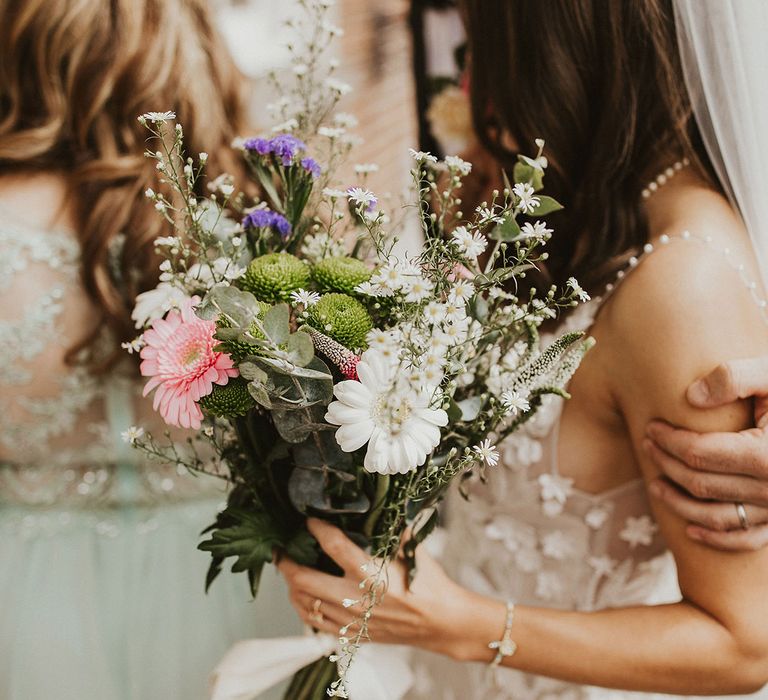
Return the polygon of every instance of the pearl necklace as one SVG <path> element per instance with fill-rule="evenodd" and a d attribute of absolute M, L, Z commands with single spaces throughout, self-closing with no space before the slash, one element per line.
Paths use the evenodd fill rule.
<path fill-rule="evenodd" d="M 690 160 L 686 157 L 676 162 L 671 166 L 666 168 L 663 172 L 659 173 L 641 192 L 642 199 L 648 199 L 662 186 L 668 182 L 674 175 L 690 164 Z"/>
<path fill-rule="evenodd" d="M 630 257 L 625 268 L 617 272 L 613 282 L 606 285 L 603 294 L 594 298 L 594 302 L 599 306 L 614 292 L 617 287 L 632 269 L 636 268 L 643 259 L 661 247 L 667 246 L 675 239 L 686 241 L 698 241 L 708 246 L 722 255 L 737 272 L 742 282 L 751 294 L 753 300 L 759 308 L 764 320 L 768 325 L 768 301 L 759 295 L 757 284 L 747 276 L 745 265 L 733 260 L 732 251 L 728 248 L 721 248 L 715 245 L 712 236 L 698 237 L 685 230 L 681 234 L 672 236 L 665 234 L 659 237 L 657 246 L 649 242 L 644 245 L 639 253 Z M 690 164 L 689 158 L 683 158 L 667 168 L 653 179 L 641 193 L 643 199 L 648 199 L 662 186 L 666 184 L 672 177 Z"/>

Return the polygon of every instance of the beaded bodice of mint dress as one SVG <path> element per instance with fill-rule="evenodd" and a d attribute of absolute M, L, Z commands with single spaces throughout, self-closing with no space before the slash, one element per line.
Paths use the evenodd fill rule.
<path fill-rule="evenodd" d="M 560 474 L 558 466 L 558 438 L 563 399 L 549 396 L 536 416 L 500 445 L 500 465 L 486 471 L 487 481 L 469 484 L 469 502 L 456 494 L 447 503 L 445 549 L 441 558 L 450 575 L 466 587 L 489 596 L 529 606 L 579 611 L 657 604 L 680 600 L 674 561 L 654 521 L 643 480 L 638 478 L 596 496 L 576 489 L 573 480 Z M 504 668 L 491 671 L 487 665 L 460 664 L 421 652 L 415 665 L 416 681 L 408 700 L 576 700 L 670 699 L 670 695 L 653 695 L 581 686 Z M 589 330 L 603 301 L 611 294 L 616 285 L 609 285 L 606 294 L 579 307 L 557 331 Z M 675 240 L 665 236 L 660 245 L 706 245 L 710 244 L 687 233 Z M 641 255 L 619 274 L 617 284 L 643 260 Z M 768 698 L 768 690 L 753 697 Z M 766 303 L 755 299 L 763 309 Z M 653 253 L 651 245 L 644 255 Z"/>
<path fill-rule="evenodd" d="M 101 377 L 65 361 L 65 353 L 91 326 L 94 312 L 79 282 L 80 251 L 75 236 L 67 231 L 40 231 L 25 226 L 0 211 L 0 547 L 0 700 L 204 700 L 209 672 L 229 646 L 242 637 L 269 634 L 293 618 L 273 579 L 266 580 L 276 590 L 268 604 L 254 605 L 244 581 L 222 576 L 206 597 L 203 585 L 208 556 L 196 550 L 199 535 L 225 499 L 224 481 L 193 476 L 175 465 L 147 461 L 120 437 L 133 424 L 159 428 L 150 406 L 141 396 L 141 384 L 130 362 Z M 105 352 L 113 346 L 106 335 L 101 342 Z"/>

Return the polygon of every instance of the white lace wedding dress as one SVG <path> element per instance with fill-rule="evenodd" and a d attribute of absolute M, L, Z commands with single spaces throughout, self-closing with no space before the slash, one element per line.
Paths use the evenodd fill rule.
<path fill-rule="evenodd" d="M 229 646 L 240 638 L 291 629 L 294 617 L 282 593 L 265 593 L 260 605 L 252 604 L 245 579 L 224 573 L 206 597 L 203 584 L 209 556 L 195 549 L 199 536 L 225 498 L 222 481 L 195 477 L 176 466 L 144 461 L 120 436 L 131 424 L 158 426 L 132 364 L 101 377 L 65 363 L 63 356 L 95 314 L 78 280 L 79 247 L 72 233 L 34 230 L 14 222 L 10 214 L 0 212 L 0 539 L 0 700 L 204 700 L 209 673 Z M 266 576 L 265 588 L 276 587 L 274 577 Z"/>
<path fill-rule="evenodd" d="M 563 399 L 547 396 L 541 409 L 523 428 L 502 443 L 500 466 L 487 470 L 487 482 L 471 484 L 469 503 L 455 493 L 447 505 L 445 550 L 441 558 L 449 574 L 464 586 L 484 594 L 521 605 L 581 611 L 680 601 L 675 565 L 655 524 L 643 481 L 639 478 L 596 496 L 574 488 L 572 479 L 559 475 L 557 457 L 559 425 Z M 491 671 L 486 664 L 460 664 L 428 653 L 420 653 L 414 669 L 416 680 L 407 700 L 579 700 L 670 699 L 670 695 L 655 695 L 581 686 L 504 668 Z M 574 330 L 588 331 L 605 296 L 581 306 L 558 328 L 558 333 Z M 751 697 L 768 698 L 768 690 Z"/>

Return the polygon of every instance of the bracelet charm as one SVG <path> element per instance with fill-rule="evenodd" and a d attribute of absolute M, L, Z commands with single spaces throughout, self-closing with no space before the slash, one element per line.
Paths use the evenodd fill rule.
<path fill-rule="evenodd" d="M 515 606 L 511 601 L 507 601 L 506 606 L 506 616 L 504 632 L 501 639 L 490 643 L 488 648 L 497 652 L 490 665 L 493 667 L 500 665 L 504 658 L 513 656 L 517 650 L 517 644 L 511 639 L 511 630 L 514 617 Z"/>

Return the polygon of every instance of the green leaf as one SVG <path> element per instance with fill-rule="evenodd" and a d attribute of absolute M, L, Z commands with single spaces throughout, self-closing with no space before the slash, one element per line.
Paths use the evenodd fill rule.
<path fill-rule="evenodd" d="M 264 565 L 272 561 L 273 549 L 283 544 L 283 538 L 280 531 L 266 513 L 250 512 L 237 508 L 228 508 L 225 514 L 234 524 L 213 530 L 210 538 L 200 543 L 197 548 L 211 553 L 215 560 L 224 560 L 234 556 L 235 560 L 230 571 L 234 573 L 248 571 L 252 594 L 256 596 L 260 574 Z"/>
<path fill-rule="evenodd" d="M 287 350 L 290 361 L 299 367 L 304 368 L 310 363 L 314 356 L 314 347 L 310 334 L 300 331 L 290 335 L 287 342 Z"/>
<path fill-rule="evenodd" d="M 248 384 L 248 391 L 255 401 L 268 410 L 273 409 L 273 403 L 267 390 L 264 385 L 254 381 Z"/>
<path fill-rule="evenodd" d="M 542 196 L 544 195 L 538 197 L 540 202 L 534 211 L 535 216 L 545 216 L 553 212 L 563 209 L 563 206 L 554 199 L 548 196 Z"/>
<path fill-rule="evenodd" d="M 455 423 L 461 419 L 462 411 L 458 404 L 451 398 L 447 411 L 448 418 L 449 420 L 449 424 Z"/>
<path fill-rule="evenodd" d="M 317 541 L 309 532 L 302 530 L 296 534 L 285 543 L 285 551 L 288 557 L 297 563 L 304 566 L 313 566 L 317 561 L 319 552 Z"/>
<path fill-rule="evenodd" d="M 280 197 L 275 186 L 272 172 L 263 166 L 257 157 L 251 157 L 249 161 L 258 179 L 260 184 L 271 201 L 272 209 L 283 213 L 281 198 Z"/>
<path fill-rule="evenodd" d="M 238 367 L 240 373 L 243 378 L 261 383 L 265 383 L 267 381 L 268 377 L 267 373 L 252 362 L 242 362 Z"/>
<path fill-rule="evenodd" d="M 273 306 L 265 312 L 264 317 L 262 322 L 265 333 L 276 345 L 281 345 L 287 343 L 290 336 L 290 310 L 288 304 L 282 303 Z"/>
<path fill-rule="evenodd" d="M 207 320 L 216 319 L 221 312 L 232 320 L 232 325 L 247 329 L 259 313 L 259 306 L 255 297 L 248 292 L 243 291 L 233 286 L 215 287 L 208 292 L 196 311 L 198 316 Z"/>
<path fill-rule="evenodd" d="M 543 171 L 530 159 L 520 156 L 521 161 L 515 164 L 513 172 L 513 176 L 516 183 L 526 183 L 531 184 L 535 191 L 540 191 L 543 187 Z"/>
<path fill-rule="evenodd" d="M 503 222 L 495 227 L 488 237 L 494 240 L 511 242 L 515 240 L 521 235 L 521 231 L 520 227 L 517 223 L 513 214 L 508 213 Z"/>

